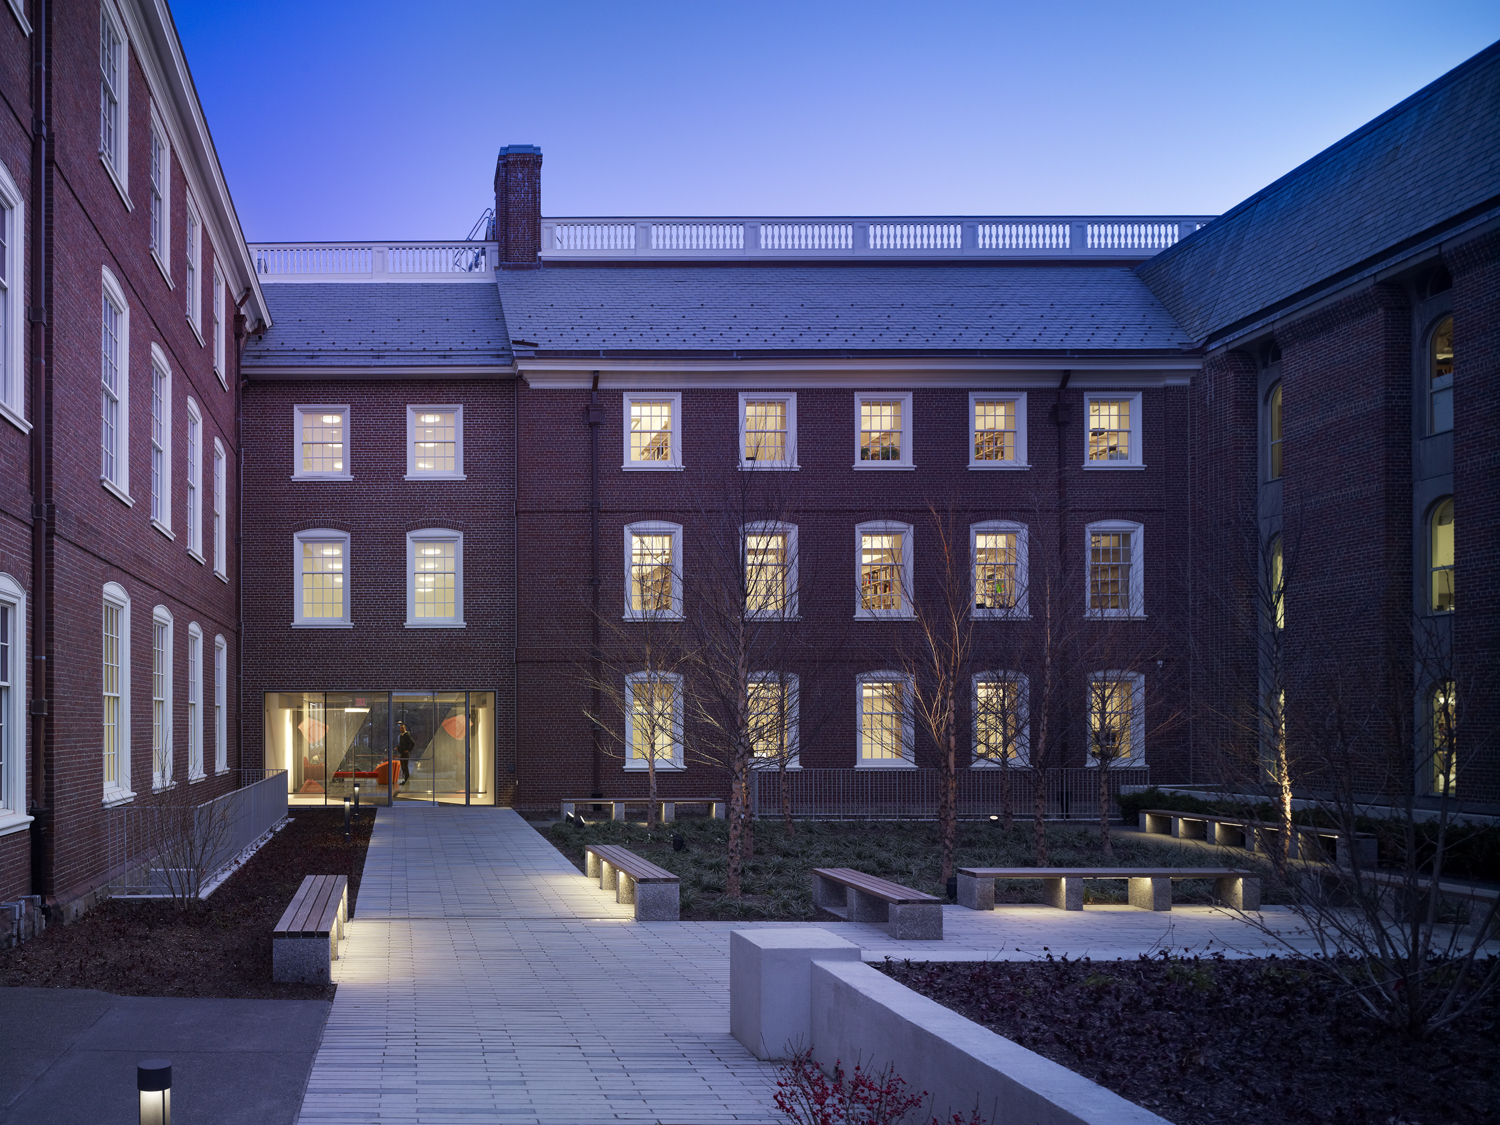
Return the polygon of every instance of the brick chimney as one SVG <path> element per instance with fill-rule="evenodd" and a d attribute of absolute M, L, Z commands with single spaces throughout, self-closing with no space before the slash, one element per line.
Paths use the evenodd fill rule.
<path fill-rule="evenodd" d="M 539 146 L 520 144 L 503 147 L 499 152 L 495 176 L 495 233 L 502 269 L 538 268 L 541 232 L 540 175 L 542 155 Z"/>

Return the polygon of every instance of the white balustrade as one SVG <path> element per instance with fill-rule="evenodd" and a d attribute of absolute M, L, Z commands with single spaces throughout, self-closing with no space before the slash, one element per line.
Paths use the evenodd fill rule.
<path fill-rule="evenodd" d="M 634 223 L 620 223 L 577 221 L 559 222 L 554 228 L 553 245 L 546 248 L 564 251 L 634 251 L 636 228 Z"/>
<path fill-rule="evenodd" d="M 759 225 L 761 250 L 795 251 L 847 251 L 853 249 L 853 225 L 848 223 L 828 222 L 763 222 Z"/>
<path fill-rule="evenodd" d="M 1038 250 L 1065 251 L 1070 248 L 1069 236 L 1071 224 L 1065 221 L 1006 221 L 986 222 L 977 223 L 977 248 L 983 250 L 1033 251 Z"/>
<path fill-rule="evenodd" d="M 651 228 L 651 249 L 656 250 L 723 251 L 736 251 L 744 249 L 744 223 L 705 222 L 701 223 L 652 223 Z"/>
<path fill-rule="evenodd" d="M 395 275 L 396 279 L 479 278 L 491 277 L 498 257 L 488 242 L 443 242 L 437 243 L 297 245 L 289 244 L 260 244 L 251 246 L 256 270 L 262 281 L 295 280 L 369 280 Z"/>
<path fill-rule="evenodd" d="M 254 250 L 257 273 L 264 277 L 291 275 L 339 274 L 358 274 L 372 272 L 373 249 L 368 246 L 296 246 L 292 247 L 258 247 Z"/>
<path fill-rule="evenodd" d="M 1131 222 L 1088 222 L 1088 248 L 1093 249 L 1124 250 L 1160 250 L 1171 246 L 1179 240 L 1179 222 L 1135 221 Z"/>
<path fill-rule="evenodd" d="M 871 250 L 961 250 L 962 225 L 958 223 L 918 222 L 872 222 L 869 227 L 869 244 Z"/>

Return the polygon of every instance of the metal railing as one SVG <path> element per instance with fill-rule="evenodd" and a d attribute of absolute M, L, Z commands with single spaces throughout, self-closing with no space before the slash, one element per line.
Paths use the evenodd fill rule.
<path fill-rule="evenodd" d="M 818 819 L 935 819 L 938 807 L 940 772 L 935 769 L 848 769 L 757 770 L 752 774 L 751 803 L 753 816 L 775 817 L 782 814 L 782 784 L 786 784 L 794 817 Z M 1007 789 L 1011 813 L 1019 819 L 1033 816 L 1036 775 L 1028 769 L 979 768 L 960 771 L 958 778 L 958 815 L 962 818 L 985 818 L 1003 813 L 1003 791 Z M 1099 780 L 1096 768 L 1061 768 L 1044 771 L 1045 816 L 1049 819 L 1097 820 L 1099 813 Z M 1149 766 L 1122 767 L 1108 769 L 1111 816 L 1118 813 L 1117 799 L 1123 787 L 1149 785 Z"/>
<path fill-rule="evenodd" d="M 113 896 L 180 897 L 189 889 L 213 886 L 216 876 L 232 865 L 253 843 L 286 818 L 288 805 L 286 770 L 236 770 L 240 787 L 204 803 L 121 807 L 107 810 L 109 890 Z"/>
<path fill-rule="evenodd" d="M 264 281 L 451 280 L 491 280 L 499 257 L 495 242 L 442 242 L 374 243 L 329 243 L 309 244 L 275 243 L 250 244 L 257 274 Z"/>

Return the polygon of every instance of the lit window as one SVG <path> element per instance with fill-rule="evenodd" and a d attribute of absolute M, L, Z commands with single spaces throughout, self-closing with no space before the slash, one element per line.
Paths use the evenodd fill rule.
<path fill-rule="evenodd" d="M 855 468 L 878 469 L 908 469 L 912 467 L 911 431 L 911 393 L 873 393 L 856 395 L 857 437 Z"/>
<path fill-rule="evenodd" d="M 739 397 L 741 433 L 741 468 L 796 468 L 796 394 L 741 393 Z"/>
<path fill-rule="evenodd" d="M 911 570 L 912 548 L 912 528 L 908 525 L 883 522 L 860 524 L 856 530 L 856 545 L 859 562 L 859 577 L 857 617 L 911 617 L 912 574 Z"/>
<path fill-rule="evenodd" d="M 202 322 L 201 317 L 201 224 L 195 207 L 190 199 L 186 208 L 185 235 L 185 261 L 184 284 L 186 292 L 186 317 L 201 341 Z"/>
<path fill-rule="evenodd" d="M 1433 509 L 1430 521 L 1430 605 L 1433 612 L 1453 612 L 1455 608 L 1455 577 L 1454 570 L 1455 548 L 1454 501 L 1450 496 Z"/>
<path fill-rule="evenodd" d="M 996 395 L 992 393 L 971 393 L 969 397 L 971 429 L 970 469 L 1010 469 L 1027 467 L 1026 448 L 1026 396 L 1022 394 Z"/>
<path fill-rule="evenodd" d="M 16 825 L 26 811 L 25 716 L 26 684 L 25 625 L 26 617 L 25 594 L 18 582 L 10 575 L 0 571 L 0 831 Z"/>
<path fill-rule="evenodd" d="M 680 427 L 681 395 L 677 393 L 624 394 L 624 468 L 642 470 L 668 470 L 681 468 Z"/>
<path fill-rule="evenodd" d="M 202 676 L 202 631 L 196 623 L 190 623 L 188 631 L 187 676 L 187 748 L 189 781 L 205 777 L 203 752 Z"/>
<path fill-rule="evenodd" d="M 170 278 L 169 246 L 170 242 L 170 148 L 166 140 L 166 131 L 152 105 L 149 140 L 149 174 L 150 186 L 149 209 L 149 247 L 163 273 Z"/>
<path fill-rule="evenodd" d="M 682 612 L 682 576 L 680 567 L 682 532 L 680 524 L 645 522 L 626 526 L 624 530 L 626 577 L 625 617 L 629 619 L 652 617 L 678 618 Z"/>
<path fill-rule="evenodd" d="M 227 754 L 227 726 L 225 701 L 227 689 L 227 644 L 223 635 L 216 635 L 214 643 L 214 696 L 213 723 L 215 742 L 215 773 L 225 773 L 228 769 Z"/>
<path fill-rule="evenodd" d="M 130 732 L 130 599 L 122 587 L 112 582 L 106 584 L 103 591 L 102 660 L 102 757 L 104 800 L 107 804 L 130 799 Z"/>
<path fill-rule="evenodd" d="M 912 706 L 912 686 L 910 677 L 901 672 L 875 672 L 860 676 L 858 680 L 859 706 L 859 746 L 858 765 L 862 767 L 887 768 L 911 767 L 915 766 Z"/>
<path fill-rule="evenodd" d="M 1430 693 L 1429 717 L 1432 752 L 1431 786 L 1434 794 L 1456 796 L 1457 777 L 1456 742 L 1457 704 L 1455 683 L 1451 680 L 1443 680 Z"/>
<path fill-rule="evenodd" d="M 312 529 L 296 533 L 294 537 L 294 572 L 297 576 L 297 590 L 294 599 L 294 627 L 350 627 L 348 570 L 350 538 L 345 532 L 327 529 Z"/>
<path fill-rule="evenodd" d="M 980 673 L 973 679 L 974 749 L 973 765 L 977 767 L 1024 766 L 1029 763 L 1029 688 L 1027 678 L 1020 673 Z"/>
<path fill-rule="evenodd" d="M 1429 366 L 1428 417 L 1429 432 L 1434 434 L 1453 430 L 1453 380 L 1454 362 L 1453 339 L 1453 317 L 1447 317 L 1437 326 L 1432 335 Z"/>
<path fill-rule="evenodd" d="M 0 416 L 5 416 L 25 429 L 25 314 L 23 298 L 23 281 L 26 262 L 23 245 L 25 232 L 24 197 L 4 164 L 0 161 Z"/>
<path fill-rule="evenodd" d="M 626 676 L 626 741 L 629 755 L 625 763 L 626 770 L 646 770 L 654 759 L 655 769 L 683 769 L 685 765 L 682 740 L 683 718 L 682 676 L 661 672 L 639 672 Z"/>
<path fill-rule="evenodd" d="M 1268 577 L 1272 619 L 1275 630 L 1284 630 L 1285 624 L 1283 539 L 1279 535 L 1272 539 L 1269 549 L 1269 572 Z"/>
<path fill-rule="evenodd" d="M 752 674 L 748 682 L 748 732 L 753 754 L 753 766 L 757 768 L 798 768 L 798 677 L 792 673 L 765 672 Z"/>
<path fill-rule="evenodd" d="M 171 376 L 165 355 L 157 345 L 152 344 L 151 436 L 151 518 L 154 525 L 171 539 L 171 431 L 172 395 Z"/>
<path fill-rule="evenodd" d="M 216 263 L 213 274 L 212 308 L 213 358 L 214 371 L 227 391 L 226 356 L 225 305 L 225 292 L 224 281 Z"/>
<path fill-rule="evenodd" d="M 1268 403 L 1268 432 L 1269 480 L 1281 479 L 1282 474 L 1283 439 L 1282 420 L 1282 387 L 1279 382 L 1271 393 Z"/>
<path fill-rule="evenodd" d="M 226 456 L 219 439 L 215 438 L 213 445 L 213 525 L 214 547 L 214 571 L 216 576 L 227 581 L 226 485 Z"/>
<path fill-rule="evenodd" d="M 455 480 L 465 479 L 463 468 L 463 409 L 461 405 L 423 406 L 410 404 L 407 409 L 408 443 L 407 479 L 420 478 Z"/>
<path fill-rule="evenodd" d="M 126 160 L 128 148 L 125 142 L 125 105 L 128 89 L 123 29 L 115 18 L 108 5 L 100 5 L 100 124 L 99 153 L 107 168 L 115 178 L 123 195 L 126 189 Z"/>
<path fill-rule="evenodd" d="M 152 645 L 152 737 L 153 789 L 160 789 L 172 784 L 173 719 L 172 692 L 173 621 L 170 612 L 163 606 L 157 606 L 153 612 Z"/>
<path fill-rule="evenodd" d="M 407 537 L 408 573 L 409 577 L 407 627 L 463 627 L 463 535 L 451 529 L 435 528 L 410 532 Z"/>
<path fill-rule="evenodd" d="M 1144 677 L 1136 673 L 1120 672 L 1097 672 L 1089 676 L 1087 708 L 1089 737 L 1087 765 L 1096 766 L 1103 762 L 1106 768 L 1119 763 L 1140 761 L 1144 752 L 1144 710 L 1143 703 Z"/>
<path fill-rule="evenodd" d="M 971 526 L 971 549 L 973 561 L 973 611 L 975 617 L 1024 617 L 1027 613 L 1027 532 L 1025 525 L 996 521 L 991 521 Z"/>
<path fill-rule="evenodd" d="M 778 617 L 793 618 L 797 616 L 796 561 L 797 528 L 792 525 L 765 522 L 746 525 L 744 529 L 746 612 L 751 617 Z"/>
<path fill-rule="evenodd" d="M 297 457 L 293 478 L 341 480 L 352 480 L 347 441 L 350 408 L 346 405 L 298 405 L 295 410 Z"/>
<path fill-rule="evenodd" d="M 1128 395 L 1088 396 L 1086 400 L 1087 428 L 1087 443 L 1085 468 L 1137 468 L 1142 466 L 1140 444 L 1140 394 Z"/>
<path fill-rule="evenodd" d="M 201 416 L 196 403 L 192 398 L 187 398 L 188 421 L 186 438 L 187 444 L 187 474 L 185 483 L 187 547 L 191 555 L 202 563 L 201 489 L 202 431 Z"/>
<path fill-rule="evenodd" d="M 1091 617 L 1144 617 L 1141 550 L 1142 526 L 1134 523 L 1110 521 L 1087 525 L 1087 610 Z"/>
<path fill-rule="evenodd" d="M 121 289 L 110 272 L 106 269 L 103 274 L 101 360 L 102 455 L 100 480 L 128 505 L 133 503 L 129 496 L 129 466 L 128 443 L 129 421 L 129 311 Z"/>

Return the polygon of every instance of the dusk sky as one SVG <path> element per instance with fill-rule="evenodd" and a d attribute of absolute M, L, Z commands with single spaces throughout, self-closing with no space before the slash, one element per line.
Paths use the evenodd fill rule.
<path fill-rule="evenodd" d="M 799 3 L 371 2 L 177 0 L 172 8 L 246 235 L 253 241 L 463 237 L 491 200 L 495 155 L 505 143 L 535 143 L 544 150 L 543 211 L 547 215 L 1214 214 L 1224 210 L 1500 38 L 1500 5 L 1493 0 L 1215 3 L 886 3 Z"/>

